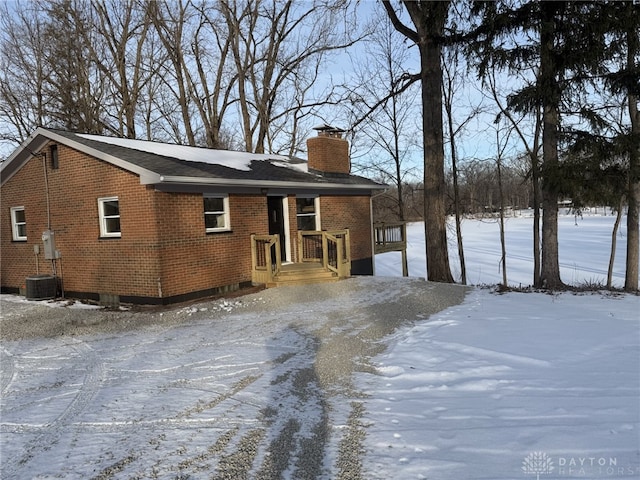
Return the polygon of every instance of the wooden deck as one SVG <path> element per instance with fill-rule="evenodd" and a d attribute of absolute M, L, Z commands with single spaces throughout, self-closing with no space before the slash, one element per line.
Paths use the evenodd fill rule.
<path fill-rule="evenodd" d="M 297 285 L 310 284 L 322 282 L 332 282 L 340 280 L 338 276 L 335 272 L 326 270 L 321 263 L 295 263 L 283 265 L 279 273 L 273 279 L 273 281 L 266 284 L 266 288 L 288 285 Z"/>
<path fill-rule="evenodd" d="M 335 281 L 349 277 L 351 272 L 350 241 L 349 229 L 331 232 L 323 231 L 298 231 L 297 250 L 295 254 L 296 262 L 283 264 L 280 253 L 280 240 L 279 235 L 251 235 L 252 261 L 252 282 L 270 287 Z"/>

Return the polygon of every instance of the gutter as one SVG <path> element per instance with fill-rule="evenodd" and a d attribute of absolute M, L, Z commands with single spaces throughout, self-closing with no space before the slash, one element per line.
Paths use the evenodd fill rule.
<path fill-rule="evenodd" d="M 143 178 L 141 175 L 141 184 L 168 185 L 210 186 L 225 187 L 245 187 L 261 189 L 273 188 L 280 189 L 291 189 L 338 190 L 350 190 L 367 191 L 387 189 L 387 185 L 373 184 L 324 183 L 308 182 L 296 182 L 257 180 L 213 178 L 175 176 L 159 176 L 159 182 L 150 177 Z"/>

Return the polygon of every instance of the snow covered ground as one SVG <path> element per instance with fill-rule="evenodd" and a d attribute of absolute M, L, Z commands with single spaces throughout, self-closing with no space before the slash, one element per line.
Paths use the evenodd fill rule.
<path fill-rule="evenodd" d="M 577 285 L 586 283 L 606 285 L 606 280 L 610 254 L 612 229 L 615 219 L 608 209 L 600 207 L 577 218 L 572 215 L 559 215 L 559 259 L 562 280 L 568 284 Z M 462 220 L 463 243 L 468 283 L 476 285 L 502 283 L 500 239 L 498 219 Z M 505 222 L 508 284 L 512 286 L 526 286 L 531 284 L 533 279 L 532 226 L 532 211 L 519 211 L 517 217 L 507 217 Z M 422 223 L 408 224 L 408 254 L 410 276 L 426 277 L 424 228 Z M 624 286 L 624 269 L 626 250 L 626 217 L 622 218 L 617 237 L 616 255 L 613 272 L 613 287 Z M 376 256 L 376 274 L 401 276 L 400 252 L 391 252 Z M 449 233 L 449 245 L 452 271 L 459 281 L 460 271 L 454 226 L 451 222 Z"/>
<path fill-rule="evenodd" d="M 322 300 L 322 287 L 316 287 L 317 298 L 284 307 L 256 297 L 223 313 L 193 306 L 175 312 L 184 317 L 179 324 L 118 333 L 3 342 L 0 434 L 1 478 L 168 478 L 479 479 L 640 478 L 640 297 L 631 295 L 516 293 L 497 295 L 487 289 L 475 288 L 462 303 L 427 317 L 419 314 L 367 345 L 375 349 L 354 350 L 352 341 L 364 342 L 372 319 L 405 316 L 403 306 L 437 298 L 435 290 L 423 289 L 416 280 L 389 278 L 400 271 L 399 257 L 392 253 L 377 258 L 377 280 L 343 282 L 358 291 L 338 301 Z M 605 281 L 613 217 L 586 216 L 560 219 L 561 259 L 565 282 Z M 467 220 L 464 225 L 469 280 L 480 285 L 498 282 L 499 241 L 495 224 Z M 530 219 L 509 219 L 507 267 L 511 284 L 530 284 Z M 424 276 L 422 224 L 410 227 L 410 275 Z M 348 381 L 333 378 L 345 355 L 361 365 Z M 618 257 L 624 258 L 624 230 L 618 241 Z M 616 284 L 623 282 L 622 263 L 616 263 Z M 342 450 L 347 439 L 356 438 L 351 454 Z M 296 289 L 280 291 L 296 300 Z"/>
<path fill-rule="evenodd" d="M 375 393 L 367 404 L 368 471 L 377 472 L 374 478 L 475 479 L 553 478 L 640 478 L 640 302 L 638 296 L 615 296 L 600 294 L 525 294 L 491 295 L 485 290 L 475 290 L 461 306 L 451 308 L 414 327 L 397 333 L 386 353 L 375 359 L 380 375 L 360 375 L 361 389 Z M 577 218 L 572 215 L 560 215 L 559 230 L 561 275 L 566 284 L 606 284 L 614 217 L 601 208 Z M 494 284 L 502 281 L 498 220 L 463 220 L 463 234 L 468 282 L 475 284 Z M 523 287 L 532 283 L 532 217 L 527 213 L 505 220 L 508 284 Z M 409 274 L 426 277 L 423 223 L 408 226 Z M 613 286 L 623 286 L 627 227 L 622 219 L 613 273 Z M 378 275 L 401 275 L 400 253 L 378 255 L 376 265 Z M 456 244 L 451 249 L 452 269 L 460 275 Z"/>
<path fill-rule="evenodd" d="M 414 327 L 398 332 L 387 351 L 374 360 L 380 375 L 359 375 L 359 386 L 374 396 L 367 403 L 367 470 L 376 473 L 372 478 L 477 479 L 512 479 L 545 474 L 544 478 L 640 478 L 640 322 L 638 297 L 614 297 L 595 294 L 579 295 L 521 294 L 495 295 L 479 290 L 472 293 L 462 305 L 451 308 Z M 539 451 L 550 459 L 549 466 L 523 469 L 524 460 Z"/>

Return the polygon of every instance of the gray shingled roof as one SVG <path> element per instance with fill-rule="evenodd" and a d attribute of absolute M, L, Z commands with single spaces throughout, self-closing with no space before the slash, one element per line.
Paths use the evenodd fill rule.
<path fill-rule="evenodd" d="M 9 157 L 5 164 L 16 163 L 16 165 L 2 165 L 2 177 L 10 176 L 18 170 L 30 154 L 49 140 L 53 140 L 117 165 L 140 175 L 142 183 L 158 185 L 220 185 L 257 188 L 261 186 L 287 188 L 303 187 L 307 189 L 333 190 L 379 190 L 387 187 L 361 176 L 341 174 L 322 174 L 308 170 L 306 160 L 275 155 L 234 152 L 124 139 L 86 135 L 59 130 L 39 128 L 28 141 Z"/>

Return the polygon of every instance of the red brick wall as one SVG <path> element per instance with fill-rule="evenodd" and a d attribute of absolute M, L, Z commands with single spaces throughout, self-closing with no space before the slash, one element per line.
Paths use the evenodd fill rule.
<path fill-rule="evenodd" d="M 348 141 L 340 138 L 321 135 L 316 137 L 310 137 L 307 141 L 308 166 L 312 169 L 323 172 L 332 173 L 342 173 L 346 174 L 350 173 L 350 162 Z"/>
<path fill-rule="evenodd" d="M 352 260 L 368 259 L 373 257 L 372 246 L 370 197 L 366 196 L 320 196 L 320 212 L 322 227 L 325 230 L 341 230 L 347 228 L 350 230 L 351 247 L 351 254 Z"/>
<path fill-rule="evenodd" d="M 140 185 L 138 176 L 61 145 L 59 149 L 59 169 L 51 170 L 47 164 L 52 229 L 55 233 L 56 247 L 62 258 L 57 264 L 58 274 L 62 273 L 65 291 L 96 294 L 102 293 L 143 297 L 169 297 L 251 281 L 250 233 L 267 233 L 266 198 L 259 196 L 229 196 L 231 232 L 209 234 L 205 232 L 202 194 L 157 193 L 152 187 Z M 0 193 L 1 217 L 1 266 L 0 285 L 4 288 L 16 289 L 25 283 L 25 278 L 36 273 L 36 258 L 33 252 L 33 245 L 42 245 L 41 234 L 47 227 L 46 202 L 44 172 L 41 158 L 33 158 L 3 186 Z M 121 238 L 100 239 L 97 198 L 118 195 L 121 218 Z M 10 208 L 14 206 L 25 206 L 28 242 L 12 242 Z M 52 262 L 39 255 L 39 273 L 53 273 Z"/>
<path fill-rule="evenodd" d="M 366 196 L 320 196 L 320 229 L 328 231 L 350 229 L 351 255 L 353 261 L 369 259 L 373 257 L 371 224 L 370 197 Z M 299 261 L 297 240 L 298 236 L 296 210 L 296 197 L 292 195 L 288 198 L 289 220 L 289 225 L 292 242 L 291 248 L 293 259 Z"/>
<path fill-rule="evenodd" d="M 157 290 L 157 279 L 159 275 L 158 247 L 155 222 L 153 216 L 154 191 L 141 185 L 137 176 L 59 144 L 59 169 L 52 170 L 47 160 L 51 228 L 55 234 L 56 247 L 62 257 L 57 263 L 58 276 L 62 273 L 65 291 L 118 294 L 126 293 L 138 296 L 153 296 Z M 8 227 L 2 229 L 2 253 L 1 286 L 15 288 L 23 285 L 26 277 L 36 272 L 34 245 L 42 246 L 41 235 L 48 226 L 43 162 L 40 157 L 34 157 L 3 186 L 1 194 L 2 223 Z M 121 214 L 122 238 L 100 239 L 97 198 L 118 195 Z M 11 242 L 10 207 L 24 204 L 27 229 L 27 243 Z M 52 263 L 41 254 L 39 258 L 39 273 L 53 273 Z"/>
<path fill-rule="evenodd" d="M 201 194 L 158 193 L 158 225 L 161 232 L 162 278 L 162 291 L 164 296 L 170 296 L 251 281 L 251 261 L 250 234 L 268 234 L 266 197 L 255 195 L 229 195 L 230 224 L 231 232 L 206 233 L 203 212 L 203 198 Z M 177 218 L 184 218 L 183 222 L 176 223 Z"/>

